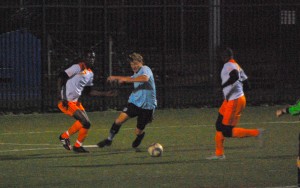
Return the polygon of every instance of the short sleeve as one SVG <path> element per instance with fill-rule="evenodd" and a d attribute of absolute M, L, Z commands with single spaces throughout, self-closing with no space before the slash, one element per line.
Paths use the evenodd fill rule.
<path fill-rule="evenodd" d="M 68 76 L 71 77 L 76 74 L 80 72 L 81 70 L 81 66 L 80 68 L 79 64 L 75 64 L 73 65 L 67 69 L 65 71 Z"/>
<path fill-rule="evenodd" d="M 149 67 L 145 66 L 143 66 L 141 71 L 140 74 L 140 75 L 144 75 L 148 77 L 149 79 L 152 75 L 152 72 Z"/>

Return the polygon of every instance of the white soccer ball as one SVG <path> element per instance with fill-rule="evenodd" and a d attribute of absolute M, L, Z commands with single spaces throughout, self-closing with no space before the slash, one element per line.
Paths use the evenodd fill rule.
<path fill-rule="evenodd" d="M 163 150 L 163 148 L 161 144 L 157 143 L 152 143 L 148 148 L 148 153 L 153 157 L 158 157 L 162 156 Z"/>

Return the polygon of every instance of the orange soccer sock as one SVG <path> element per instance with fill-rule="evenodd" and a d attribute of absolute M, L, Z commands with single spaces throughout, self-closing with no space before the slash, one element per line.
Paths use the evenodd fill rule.
<path fill-rule="evenodd" d="M 61 135 L 62 138 L 69 138 L 69 137 L 77 132 L 78 132 L 79 129 L 82 128 L 82 124 L 77 120 L 68 130 Z"/>
<path fill-rule="evenodd" d="M 76 122 L 75 120 L 75 122 L 68 130 L 70 136 L 74 134 L 79 131 L 82 127 L 82 125 L 78 119 Z"/>
<path fill-rule="evenodd" d="M 257 129 L 253 129 L 237 128 L 233 128 L 232 131 L 232 137 L 238 138 L 249 137 L 255 137 L 259 134 L 259 130 Z"/>
<path fill-rule="evenodd" d="M 222 132 L 221 131 L 217 131 L 215 137 L 216 146 L 216 150 L 215 154 L 218 156 L 223 155 L 224 153 L 224 137 Z"/>
<path fill-rule="evenodd" d="M 84 128 L 81 128 L 79 131 L 78 137 L 76 143 L 75 142 L 75 147 L 80 147 L 84 141 L 87 136 L 88 132 L 88 129 Z"/>

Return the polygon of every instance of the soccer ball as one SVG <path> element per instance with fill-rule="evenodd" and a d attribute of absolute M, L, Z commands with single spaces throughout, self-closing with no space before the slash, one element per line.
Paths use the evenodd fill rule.
<path fill-rule="evenodd" d="M 161 144 L 157 143 L 152 143 L 148 148 L 148 153 L 153 157 L 159 157 L 161 156 L 163 152 L 163 148 Z"/>

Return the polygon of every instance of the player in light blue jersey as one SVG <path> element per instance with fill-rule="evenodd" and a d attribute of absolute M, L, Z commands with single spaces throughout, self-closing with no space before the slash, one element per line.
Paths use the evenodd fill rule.
<path fill-rule="evenodd" d="M 157 105 L 156 94 L 156 88 L 153 74 L 150 68 L 144 64 L 142 55 L 137 53 L 133 53 L 129 55 L 128 61 L 135 75 L 129 76 L 110 76 L 107 80 L 111 82 L 116 81 L 120 84 L 125 83 L 134 83 L 134 89 L 129 97 L 128 104 L 123 110 L 114 122 L 110 130 L 110 134 L 107 139 L 105 139 L 97 144 L 100 148 L 111 145 L 114 137 L 119 131 L 122 124 L 126 122 L 129 118 L 137 117 L 137 123 L 135 131 L 136 137 L 132 144 L 132 148 L 137 148 L 140 144 L 145 134 L 144 130 L 147 124 L 151 122 L 153 118 L 153 114 L 155 109 Z"/>

